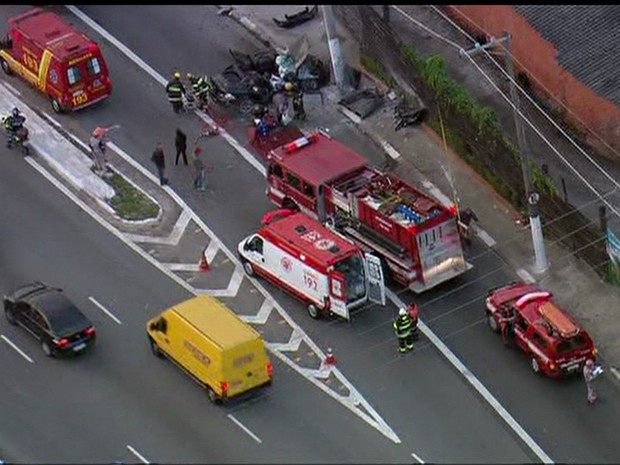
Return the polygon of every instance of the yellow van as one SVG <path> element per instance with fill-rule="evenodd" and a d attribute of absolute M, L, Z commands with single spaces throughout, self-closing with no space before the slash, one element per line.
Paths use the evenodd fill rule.
<path fill-rule="evenodd" d="M 159 357 L 166 356 L 182 368 L 203 386 L 207 389 L 209 399 L 216 404 L 255 388 L 271 383 L 272 375 L 272 366 L 266 352 L 264 342 L 260 334 L 214 297 L 199 295 L 165 310 L 147 323 L 147 333 L 152 352 Z"/>

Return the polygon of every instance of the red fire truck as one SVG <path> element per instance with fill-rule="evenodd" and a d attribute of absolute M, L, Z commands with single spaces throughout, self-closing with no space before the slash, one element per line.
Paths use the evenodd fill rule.
<path fill-rule="evenodd" d="M 390 173 L 384 173 L 370 166 L 364 157 L 319 130 L 273 150 L 268 154 L 267 195 L 278 206 L 297 209 L 325 223 L 352 240 L 364 250 L 373 252 L 381 258 L 383 266 L 395 280 L 418 294 L 461 274 L 472 266 L 466 262 L 463 241 L 458 229 L 456 206 L 444 206 L 433 198 L 409 185 Z"/>

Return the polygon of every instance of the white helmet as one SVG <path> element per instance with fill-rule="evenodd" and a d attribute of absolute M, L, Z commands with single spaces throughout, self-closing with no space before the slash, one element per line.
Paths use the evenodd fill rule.
<path fill-rule="evenodd" d="M 407 315 L 407 312 L 405 308 L 400 308 L 399 312 L 399 316 L 403 316 Z"/>

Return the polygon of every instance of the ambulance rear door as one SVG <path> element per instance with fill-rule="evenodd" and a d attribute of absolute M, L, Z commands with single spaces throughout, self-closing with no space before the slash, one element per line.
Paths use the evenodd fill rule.
<path fill-rule="evenodd" d="M 380 258 L 375 255 L 369 253 L 365 253 L 365 269 L 367 278 L 366 283 L 368 299 L 372 302 L 377 303 L 384 306 L 386 302 L 386 295 L 383 271 Z"/>
<path fill-rule="evenodd" d="M 350 321 L 350 313 L 347 305 L 346 286 L 346 282 L 344 274 L 336 271 L 332 271 L 328 273 L 330 301 L 330 311 L 335 314 L 344 318 Z"/>

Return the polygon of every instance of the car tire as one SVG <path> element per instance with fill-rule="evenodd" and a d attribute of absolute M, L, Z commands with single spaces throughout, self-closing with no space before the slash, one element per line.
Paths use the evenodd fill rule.
<path fill-rule="evenodd" d="M 156 357 L 161 358 L 163 357 L 163 354 L 161 350 L 158 345 L 153 339 L 149 338 L 149 344 L 152 352 Z"/>
<path fill-rule="evenodd" d="M 489 327 L 494 333 L 498 333 L 500 330 L 499 324 L 493 314 L 489 312 L 487 312 L 487 323 Z"/>
<path fill-rule="evenodd" d="M 50 98 L 50 103 L 53 110 L 56 114 L 60 114 L 64 112 L 62 107 L 60 103 L 55 99 L 54 98 Z"/>
<path fill-rule="evenodd" d="M 311 303 L 309 305 L 308 303 L 307 309 L 308 313 L 311 318 L 316 319 L 320 316 L 319 311 L 315 304 Z"/>
<path fill-rule="evenodd" d="M 537 359 L 533 356 L 532 356 L 530 360 L 530 364 L 532 369 L 534 373 L 539 374 L 540 372 L 540 366 Z"/>
<path fill-rule="evenodd" d="M 5 315 L 7 320 L 9 324 L 14 325 L 18 324 L 17 323 L 15 316 L 12 309 L 8 308 L 5 308 Z"/>
<path fill-rule="evenodd" d="M 211 387 L 207 386 L 206 389 L 207 391 L 207 395 L 210 401 L 214 404 L 221 404 L 222 400 L 215 392 Z"/>
<path fill-rule="evenodd" d="M 249 261 L 245 260 L 243 263 L 243 268 L 246 274 L 251 277 L 255 276 L 255 272 L 253 266 Z"/>
<path fill-rule="evenodd" d="M 47 342 L 42 342 L 41 346 L 43 351 L 45 355 L 49 357 L 53 357 L 54 356 L 53 352 L 51 348 Z"/>
<path fill-rule="evenodd" d="M 13 74 L 11 69 L 8 63 L 5 59 L 1 58 L 0 59 L 0 65 L 5 74 L 10 75 L 12 75 Z"/>

